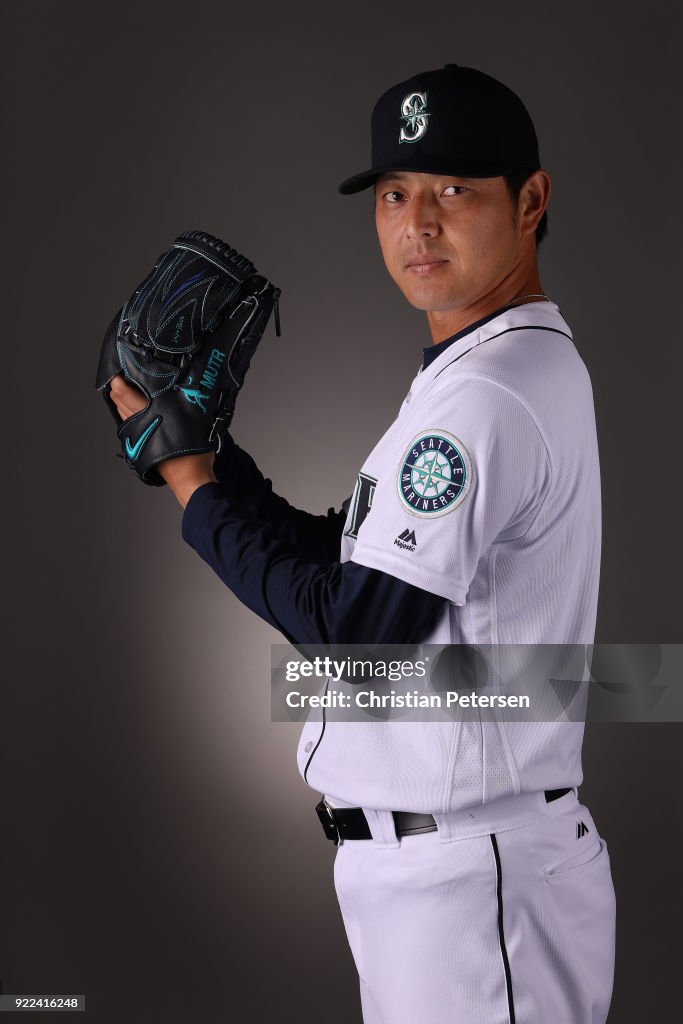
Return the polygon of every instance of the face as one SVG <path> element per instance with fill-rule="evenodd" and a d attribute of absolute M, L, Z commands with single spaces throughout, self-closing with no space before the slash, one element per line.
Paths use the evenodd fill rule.
<path fill-rule="evenodd" d="M 429 311 L 464 309 L 492 295 L 515 276 L 520 263 L 529 252 L 529 241 L 534 236 L 523 232 L 523 224 L 515 222 L 515 209 L 503 178 L 468 178 L 412 172 L 391 172 L 382 175 L 375 184 L 375 217 L 380 246 L 389 273 L 410 303 L 418 309 Z"/>

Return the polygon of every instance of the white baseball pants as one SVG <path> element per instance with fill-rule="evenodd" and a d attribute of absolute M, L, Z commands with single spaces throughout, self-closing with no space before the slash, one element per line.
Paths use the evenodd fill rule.
<path fill-rule="evenodd" d="M 439 831 L 403 837 L 386 836 L 390 812 L 367 812 L 374 840 L 346 840 L 338 846 L 334 863 L 334 881 L 348 939 L 358 972 L 364 1024 L 605 1024 L 613 987 L 615 939 L 615 899 L 607 847 L 586 807 L 579 802 L 575 789 L 548 804 L 540 793 L 531 816 L 526 812 L 516 827 L 510 798 L 499 830 L 473 836 L 450 826 L 447 842 Z"/>

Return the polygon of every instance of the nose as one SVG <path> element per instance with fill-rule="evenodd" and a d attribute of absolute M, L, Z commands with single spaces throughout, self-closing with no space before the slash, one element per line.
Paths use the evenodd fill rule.
<path fill-rule="evenodd" d="M 409 238 L 414 239 L 437 236 L 439 229 L 437 214 L 437 208 L 433 196 L 414 194 L 411 198 L 408 205 L 408 216 L 406 222 L 406 231 Z"/>

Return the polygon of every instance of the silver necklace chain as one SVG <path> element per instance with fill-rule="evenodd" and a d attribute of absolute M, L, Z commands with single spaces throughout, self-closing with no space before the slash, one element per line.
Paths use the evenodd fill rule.
<path fill-rule="evenodd" d="M 505 304 L 503 308 L 506 308 L 517 302 L 521 299 L 532 298 L 541 298 L 547 301 L 551 301 L 548 296 L 544 294 L 534 293 L 530 293 L 530 294 L 519 296 L 509 302 L 510 303 Z"/>

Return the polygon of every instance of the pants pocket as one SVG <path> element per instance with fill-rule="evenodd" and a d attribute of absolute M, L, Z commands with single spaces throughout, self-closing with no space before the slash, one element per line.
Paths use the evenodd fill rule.
<path fill-rule="evenodd" d="M 607 858 L 607 845 L 603 837 L 598 837 L 594 842 L 585 845 L 579 850 L 566 857 L 544 866 L 544 872 L 546 880 L 551 883 L 569 879 L 593 868 Z"/>

